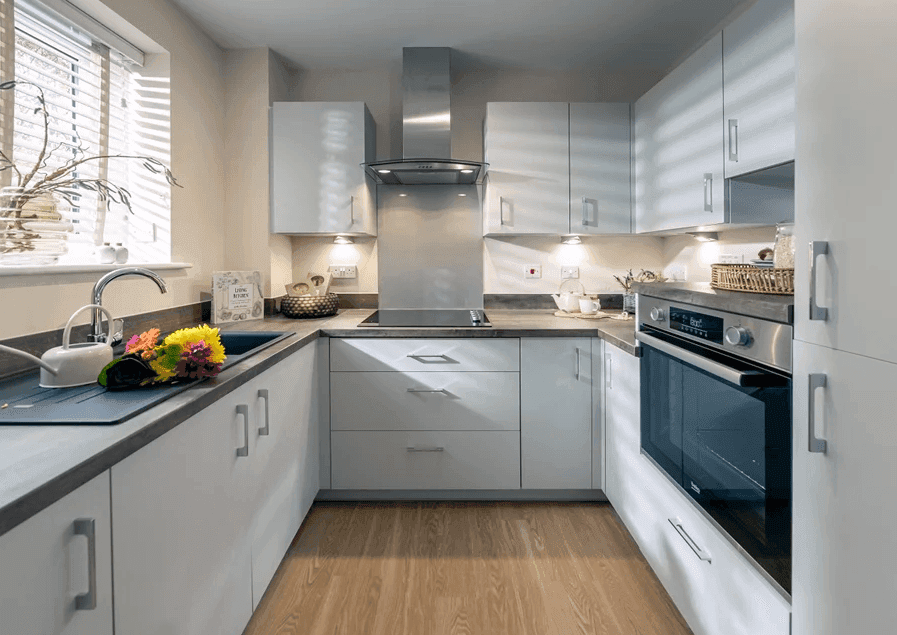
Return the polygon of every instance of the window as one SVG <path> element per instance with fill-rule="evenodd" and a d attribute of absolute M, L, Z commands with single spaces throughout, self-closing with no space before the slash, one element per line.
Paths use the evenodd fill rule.
<path fill-rule="evenodd" d="M 4 90 L 0 107 L 4 113 L 12 112 L 14 117 L 0 116 L 0 146 L 19 168 L 30 169 L 44 152 L 39 174 L 47 174 L 80 156 L 150 156 L 170 166 L 170 100 L 167 77 L 147 72 L 130 57 L 107 45 L 98 37 L 35 0 L 0 0 L 2 51 L 2 81 L 17 80 L 16 90 Z M 106 158 L 81 162 L 70 178 L 107 180 L 130 193 L 131 211 L 122 203 L 104 199 L 91 187 L 77 187 L 69 197 L 74 234 L 68 239 L 68 253 L 59 259 L 59 264 L 97 263 L 96 248 L 104 243 L 121 243 L 129 249 L 131 262 L 170 262 L 170 187 L 163 174 L 149 172 L 140 159 Z M 44 123 L 37 98 L 42 90 L 49 111 L 48 142 L 44 150 Z M 1 185 L 16 185 L 16 176 L 7 170 Z M 47 5 L 58 6 L 61 0 L 53 0 Z M 78 21 L 93 27 L 89 19 Z M 7 69 L 13 69 L 12 79 Z"/>

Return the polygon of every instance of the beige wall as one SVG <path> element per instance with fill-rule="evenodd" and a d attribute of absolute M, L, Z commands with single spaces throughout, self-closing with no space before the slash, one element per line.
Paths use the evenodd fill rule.
<path fill-rule="evenodd" d="M 663 238 L 663 253 L 666 275 L 673 277 L 676 272 L 685 272 L 689 282 L 709 282 L 711 275 L 711 264 L 720 262 L 720 255 L 734 255 L 742 262 L 747 263 L 758 256 L 758 252 L 765 247 L 773 247 L 775 239 L 775 227 L 730 230 L 719 234 L 720 240 L 713 242 L 700 242 L 688 235 Z"/>
<path fill-rule="evenodd" d="M 169 294 L 160 295 L 154 284 L 145 279 L 119 280 L 109 286 L 103 301 L 115 315 L 119 316 L 192 303 L 200 300 L 200 292 L 210 290 L 212 272 L 226 267 L 225 238 L 221 212 L 224 207 L 224 171 L 223 166 L 225 85 L 222 71 L 223 53 L 202 31 L 167 0 L 104 0 L 106 16 L 112 12 L 145 35 L 133 39 L 143 46 L 151 45 L 147 38 L 170 54 L 172 113 L 171 150 L 173 172 L 184 187 L 172 190 L 172 260 L 193 263 L 193 268 L 177 272 L 163 272 L 163 276 L 170 284 Z M 100 274 L 54 274 L 50 275 L 0 277 L 0 296 L 4 309 L 0 314 L 0 339 L 61 327 L 73 311 L 88 302 L 93 284 Z M 78 3 L 86 7 L 97 6 L 98 0 Z M 116 24 L 116 30 L 126 31 L 125 25 Z"/>

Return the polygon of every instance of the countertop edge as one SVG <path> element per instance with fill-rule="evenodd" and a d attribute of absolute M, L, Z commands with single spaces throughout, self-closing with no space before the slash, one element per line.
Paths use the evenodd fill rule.
<path fill-rule="evenodd" d="M 313 343 L 320 338 L 393 337 L 544 337 L 548 335 L 558 337 L 597 337 L 633 356 L 640 357 L 641 349 L 636 342 L 629 342 L 602 329 L 599 324 L 563 329 L 534 327 L 481 329 L 365 329 L 328 326 L 329 319 L 313 330 L 284 340 L 223 371 L 218 377 L 201 383 L 116 426 L 133 426 L 134 430 L 76 465 L 23 493 L 0 508 L 0 537 L 128 457 L 199 412 L 305 346 Z M 231 327 L 249 327 L 252 323 L 237 323 Z M 260 330 L 278 330 L 275 323 L 270 328 Z"/>

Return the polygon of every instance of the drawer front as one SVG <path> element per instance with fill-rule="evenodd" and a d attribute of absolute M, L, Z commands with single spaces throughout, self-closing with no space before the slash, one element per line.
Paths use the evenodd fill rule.
<path fill-rule="evenodd" d="M 331 370 L 339 372 L 346 371 L 395 371 L 418 372 L 472 371 L 519 371 L 519 339 L 470 339 L 398 339 L 376 338 L 343 339 L 331 338 Z"/>
<path fill-rule="evenodd" d="M 383 489 L 520 489 L 520 448 L 519 433 L 503 431 L 477 432 L 442 431 L 438 432 L 398 432 L 336 431 L 331 433 L 332 461 L 332 488 L 338 489 L 376 490 Z"/>
<path fill-rule="evenodd" d="M 331 430 L 370 430 L 374 431 L 409 430 L 518 430 L 520 418 L 519 403 L 519 374 L 514 372 L 442 372 L 420 373 L 380 372 L 345 372 L 331 374 Z"/>

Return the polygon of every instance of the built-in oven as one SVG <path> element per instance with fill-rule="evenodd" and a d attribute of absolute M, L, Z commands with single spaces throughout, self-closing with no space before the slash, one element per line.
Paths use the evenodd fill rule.
<path fill-rule="evenodd" d="M 791 533 L 792 483 L 791 432 L 792 426 L 791 325 L 642 296 L 640 300 L 638 338 L 642 346 L 641 381 L 641 449 L 766 576 L 788 594 L 791 590 Z"/>

